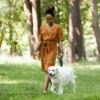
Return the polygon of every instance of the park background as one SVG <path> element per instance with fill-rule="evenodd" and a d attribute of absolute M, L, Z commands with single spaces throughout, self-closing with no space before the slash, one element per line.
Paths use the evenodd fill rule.
<path fill-rule="evenodd" d="M 100 23 L 100 0 L 0 0 L 0 100 L 52 100 L 66 100 L 66 98 L 69 100 L 100 100 L 99 92 L 100 90 L 100 77 L 99 79 L 100 73 Z M 44 74 L 41 70 L 41 65 L 40 60 L 39 58 L 33 59 L 32 55 L 34 54 L 34 48 L 35 48 L 38 41 L 39 30 L 40 26 L 46 23 L 45 16 L 45 12 L 46 8 L 51 5 L 55 5 L 55 23 L 60 24 L 63 30 L 64 35 L 65 39 L 63 43 L 64 47 L 64 65 L 71 65 L 75 71 L 75 74 L 79 77 L 76 79 L 77 91 L 75 94 L 72 93 L 71 88 L 65 87 L 64 95 L 60 96 L 56 95 L 52 93 L 48 89 L 48 94 L 43 96 L 42 92 L 44 85 Z M 56 65 L 58 65 L 58 61 L 56 61 Z"/>

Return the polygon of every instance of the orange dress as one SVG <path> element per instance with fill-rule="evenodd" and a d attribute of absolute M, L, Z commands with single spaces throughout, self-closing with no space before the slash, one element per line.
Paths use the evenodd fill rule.
<path fill-rule="evenodd" d="M 49 66 L 54 66 L 56 58 L 57 52 L 57 44 L 59 41 L 63 41 L 64 39 L 64 38 L 61 27 L 59 26 L 61 25 L 56 24 L 50 29 L 52 30 L 48 31 L 46 25 L 41 26 L 40 30 L 39 41 L 43 41 L 42 42 L 40 50 L 41 61 L 42 65 L 42 69 L 43 71 L 47 71 Z"/>

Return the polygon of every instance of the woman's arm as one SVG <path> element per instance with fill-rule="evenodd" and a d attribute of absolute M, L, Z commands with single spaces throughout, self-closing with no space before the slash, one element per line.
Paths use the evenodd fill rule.
<path fill-rule="evenodd" d="M 59 44 L 60 54 L 60 56 L 63 56 L 64 52 L 62 42 L 61 40 L 58 44 Z"/>
<path fill-rule="evenodd" d="M 40 41 L 39 40 L 36 46 L 36 48 L 34 48 L 33 59 L 37 59 L 35 58 L 37 54 L 37 52 L 39 49 L 42 42 Z"/>
<path fill-rule="evenodd" d="M 37 45 L 34 51 L 37 52 L 39 49 L 42 42 L 40 41 L 38 41 Z"/>
<path fill-rule="evenodd" d="M 60 52 L 64 53 L 63 52 L 63 48 L 62 41 L 60 41 L 59 44 Z"/>

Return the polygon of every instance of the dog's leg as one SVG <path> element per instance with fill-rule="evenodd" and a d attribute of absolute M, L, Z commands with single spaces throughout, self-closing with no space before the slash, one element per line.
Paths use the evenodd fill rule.
<path fill-rule="evenodd" d="M 73 91 L 75 94 L 76 90 L 75 81 L 75 79 L 74 77 L 71 81 L 71 82 L 73 86 Z"/>
<path fill-rule="evenodd" d="M 51 92 L 55 93 L 56 94 L 58 93 L 55 91 L 55 87 L 56 88 L 54 84 L 52 84 L 51 88 Z"/>
<path fill-rule="evenodd" d="M 63 89 L 62 84 L 59 84 L 58 91 L 58 95 L 64 94 L 63 93 Z"/>

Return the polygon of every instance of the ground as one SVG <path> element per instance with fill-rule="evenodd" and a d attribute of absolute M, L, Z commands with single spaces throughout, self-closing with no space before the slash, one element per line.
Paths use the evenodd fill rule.
<path fill-rule="evenodd" d="M 59 96 L 54 94 L 50 92 L 50 84 L 49 87 L 48 92 L 46 95 L 42 94 L 42 93 L 44 86 L 44 72 L 41 71 L 41 65 L 39 60 L 33 60 L 32 58 L 28 57 L 15 57 L 11 58 L 7 57 L 2 56 L 4 57 L 0 57 L 0 100 L 52 100 L 50 99 L 55 100 L 100 100 L 100 94 L 99 96 L 100 90 L 100 77 L 99 79 L 100 73 L 100 63 L 96 61 L 92 62 L 88 61 L 83 61 L 75 63 L 71 65 L 75 71 L 75 76 L 76 74 L 78 78 L 76 80 L 76 93 L 73 93 L 70 85 L 64 87 L 64 92 L 63 94 Z M 5 61 L 4 59 L 5 57 Z"/>

